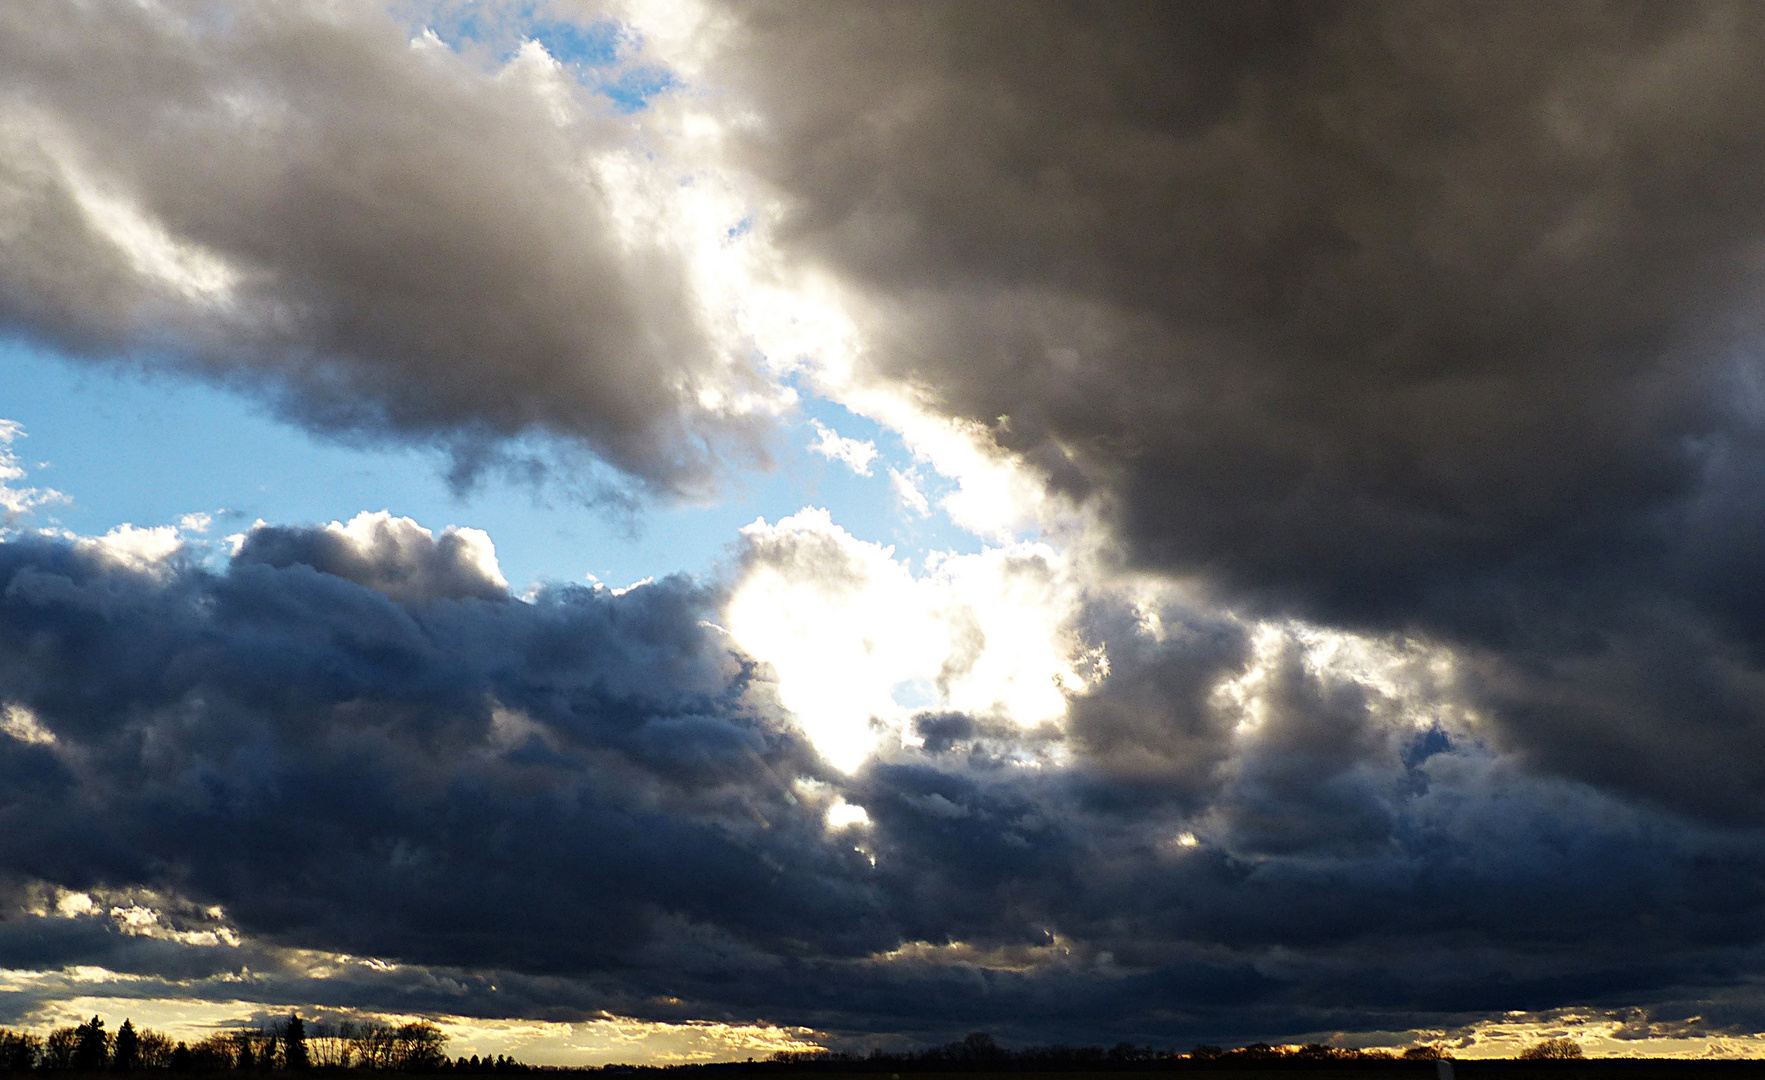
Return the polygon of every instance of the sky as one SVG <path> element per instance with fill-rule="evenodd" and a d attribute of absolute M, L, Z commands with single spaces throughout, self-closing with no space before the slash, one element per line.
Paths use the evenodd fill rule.
<path fill-rule="evenodd" d="M 1755 316 L 1765 292 L 1765 14 L 1751 4 L 785 3 L 706 0 L 573 2 L 92 0 L 0 11 L 0 1026 L 42 1031 L 97 1013 L 191 1038 L 272 1017 L 433 1019 L 457 1054 L 509 1053 L 545 1065 L 738 1059 L 783 1050 L 923 1047 L 984 1030 L 1005 1044 L 1447 1043 L 1459 1057 L 1507 1056 L 1538 1037 L 1572 1036 L 1591 1054 L 1765 1054 L 1765 388 Z"/>

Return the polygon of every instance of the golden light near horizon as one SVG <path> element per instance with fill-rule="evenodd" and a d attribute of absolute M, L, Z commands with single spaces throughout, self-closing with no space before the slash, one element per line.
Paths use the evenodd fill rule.
<path fill-rule="evenodd" d="M 257 1064 L 290 1009 L 327 1026 L 324 1064 L 402 1037 L 414 1057 L 512 1055 L 538 1064 L 655 1064 L 951 1046 L 1138 1045 L 1116 1057 L 1172 1061 L 1196 1043 L 1509 1055 L 1551 1037 L 1597 1056 L 1753 1056 L 1765 1033 L 1765 365 L 1756 324 L 1765 264 L 1765 5 L 1709 0 L 1667 5 L 1113 4 L 771 0 L 86 0 L 0 7 L 0 1022 L 60 1036 L 39 1061 L 95 1064 L 99 1016 L 211 1042 L 212 1060 Z"/>
<path fill-rule="evenodd" d="M 778 1052 L 820 1051 L 827 1037 L 811 1029 L 710 1021 L 664 1022 L 606 1015 L 581 1021 L 491 1020 L 442 1014 L 353 1013 L 295 1003 L 255 1001 L 251 999 L 199 999 L 119 997 L 96 993 L 62 999 L 34 1011 L 18 1028 L 43 1034 L 99 1016 L 113 1032 L 125 1019 L 191 1045 L 206 1038 L 254 1027 L 295 1011 L 309 1019 L 339 1016 L 394 1025 L 422 1020 L 433 1022 L 449 1037 L 445 1048 L 450 1057 L 510 1057 L 531 1065 L 580 1068 L 614 1064 L 660 1066 L 764 1058 Z M 91 982 L 116 980 L 114 973 L 90 973 Z M 0 973 L 2 985 L 17 973 Z"/>

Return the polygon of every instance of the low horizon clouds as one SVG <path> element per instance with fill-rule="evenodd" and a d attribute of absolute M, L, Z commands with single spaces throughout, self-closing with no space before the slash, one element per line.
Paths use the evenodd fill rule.
<path fill-rule="evenodd" d="M 1238 1042 L 1306 1036 L 1383 1046 L 1450 1033 L 1468 1054 L 1512 1043 L 1508 1013 L 1655 1050 L 1746 1052 L 1764 1029 L 1765 463 L 1756 322 L 1765 195 L 1765 17 L 1749 5 L 1118 5 L 705 2 L 400 8 L 297 3 L 240 12 L 193 0 L 0 16 L 0 329 L 69 358 L 213 380 L 329 438 L 446 448 L 455 484 L 527 483 L 609 507 L 710 503 L 777 459 L 788 422 L 825 400 L 898 439 L 902 455 L 812 418 L 809 451 L 869 482 L 907 530 L 936 513 L 985 541 L 973 554 L 885 546 L 815 507 L 790 507 L 739 530 L 716 569 L 615 590 L 543 583 L 516 596 L 495 559 L 496 530 L 418 522 L 375 507 L 331 524 L 260 522 L 230 539 L 149 522 L 82 537 L 36 524 L 62 492 L 33 485 L 16 423 L 0 419 L 0 968 L 0 1023 L 40 1023 L 76 991 L 57 971 L 103 970 L 107 995 L 506 1020 L 734 1025 L 725 1045 L 916 1045 L 987 1029 L 1008 1042 Z"/>

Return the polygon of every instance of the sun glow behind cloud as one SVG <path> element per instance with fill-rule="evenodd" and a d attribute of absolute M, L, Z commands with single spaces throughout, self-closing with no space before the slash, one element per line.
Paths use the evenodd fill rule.
<path fill-rule="evenodd" d="M 1062 720 L 1069 695 L 1090 686 L 1104 671 L 1102 655 L 1084 644 L 1071 628 L 1082 594 L 1065 558 L 1047 544 L 1023 543 L 967 555 L 932 555 L 918 574 L 889 547 L 858 540 L 834 523 L 825 511 L 810 508 L 771 525 L 761 520 L 743 530 L 744 570 L 727 608 L 728 628 L 738 645 L 776 670 L 780 696 L 823 756 L 841 770 L 852 771 L 885 739 L 901 740 L 907 719 L 923 711 L 956 710 L 1026 728 Z"/>
<path fill-rule="evenodd" d="M 1018 1017 L 1017 1040 L 1046 1031 L 1033 1003 L 1057 999 L 1083 1041 L 1102 1031 L 1290 1033 L 1308 1024 L 1458 1022 L 1448 1005 L 1386 1021 L 1286 1007 L 1354 986 L 1438 986 L 1431 1001 L 1482 1001 L 1536 975 L 1574 996 L 1641 970 L 1639 995 L 1755 964 L 1758 896 L 1704 866 L 1756 868 L 1764 846 L 1749 821 L 1758 673 L 1694 584 L 1666 632 L 1594 564 L 1552 600 L 1583 539 L 1544 520 L 1585 498 L 1593 524 L 1708 537 L 1751 580 L 1754 480 L 1687 487 L 1686 429 L 1624 410 L 1669 399 L 1698 342 L 1662 363 L 1624 319 L 1709 303 L 1710 291 L 1648 292 L 1747 232 L 1755 198 L 1714 199 L 1736 228 L 1641 199 L 1636 222 L 1697 250 L 1642 274 L 1580 224 L 1630 211 L 1574 176 L 1635 176 L 1590 143 L 1563 169 L 1549 132 L 1516 163 L 1502 139 L 1527 126 L 1475 81 L 1604 91 L 1532 52 L 1499 70 L 1330 52 L 1351 39 L 1435 47 L 1399 23 L 1329 39 L 1298 81 L 1226 53 L 1228 121 L 1149 119 L 1101 105 L 1160 92 L 1078 56 L 1058 70 L 1009 62 L 1018 38 L 923 7 L 853 35 L 868 14 L 785 7 L 766 17 L 688 2 L 586 7 L 426 8 L 441 32 L 363 8 L 290 5 L 195 41 L 169 5 L 115 4 L 72 34 L 53 15 L 0 21 L 20 108 L 0 117 L 0 237 L 13 242 L 0 302 L 13 327 L 86 359 L 189 344 L 184 369 L 226 376 L 320 431 L 397 444 L 448 442 L 458 478 L 555 436 L 588 501 L 668 502 L 666 531 L 705 541 L 692 557 L 643 566 L 628 588 L 508 587 L 492 543 L 528 533 L 505 518 L 458 529 L 388 481 L 317 512 L 215 499 L 30 532 L 19 524 L 60 496 L 32 487 L 0 420 L 0 638 L 27 660 L 0 670 L 0 766 L 17 820 L 81 823 L 50 837 L 65 886 L 117 873 L 106 851 L 141 852 L 139 876 L 183 867 L 248 928 L 276 921 L 253 901 L 311 891 L 313 951 L 277 950 L 172 901 L 65 891 L 28 913 L 66 944 L 65 967 L 3 976 L 56 1017 L 188 1004 L 194 1030 L 293 1005 L 369 1001 L 387 1017 L 437 1016 L 465 1051 L 564 1063 L 757 1055 L 822 1037 L 804 1026 L 967 1022 L 912 1012 L 950 982 L 1002 973 L 981 1015 Z M 1412 169 L 1434 235 L 1396 218 L 1350 146 L 1303 138 L 1313 95 L 1373 73 L 1368 100 L 1415 76 L 1427 102 L 1475 101 L 1464 144 L 1487 169 Z M 1718 1020 L 1726 986 L 1703 987 L 1675 1025 L 1598 1013 L 1517 1014 L 1439 1033 L 1472 1055 L 1562 1029 L 1594 1047 L 1745 1046 L 1758 998 Z M 1137 76 L 1178 55 L 1195 29 L 1180 6 L 1098 19 Z M 1573 235 L 1542 278 L 1511 266 L 1548 319 L 1511 322 L 1473 278 L 1539 236 Z M 1121 977 L 1187 986 L 1198 955 L 1264 996 L 1248 1007 L 1122 1003 Z M 1458 208 L 1503 206 L 1486 177 L 1521 180 L 1546 161 L 1538 220 L 1451 232 Z M 1757 434 L 1702 417 L 1689 453 L 1750 478 Z M 293 841 L 256 862 L 229 853 L 236 826 L 210 780 Z M 893 1010 L 807 1006 L 783 959 L 840 981 Z M 1390 329 L 1332 317 L 1401 311 L 1415 366 L 1360 363 Z M 116 943 L 200 955 L 201 976 L 117 961 Z M 1689 95 L 1671 112 L 1706 145 L 1743 150 Z M 1645 43 L 1615 45 L 1610 72 L 1679 72 Z M 1631 418 L 1614 426 L 1507 407 L 1507 395 Z M 1541 625 L 1599 649 L 1503 655 Z M 1450 280 L 1409 256 L 1447 238 L 1471 254 Z M 1697 53 L 1756 59 L 1747 34 L 1689 35 Z M 576 543 L 539 573 L 579 582 L 599 541 Z M 337 881 L 301 866 L 317 834 L 353 869 Z M 429 913 L 362 908 L 360 877 L 380 896 L 420 895 Z M 513 969 L 487 972 L 448 941 L 486 941 Z M 1604 356 L 1618 338 L 1624 355 L 1594 379 L 1560 357 Z M 1050 4 L 1043 37 L 1058 42 L 1079 30 Z M 649 72 L 649 89 L 610 91 L 617 70 Z M 1414 161 L 1402 135 L 1374 163 Z M 135 141 L 144 117 L 187 117 Z M 456 33 L 482 13 L 502 37 Z M 342 42 L 354 64 L 311 65 Z M 1002 118 L 995 101 L 1049 105 Z M 127 63 L 80 64 L 99 45 Z"/>

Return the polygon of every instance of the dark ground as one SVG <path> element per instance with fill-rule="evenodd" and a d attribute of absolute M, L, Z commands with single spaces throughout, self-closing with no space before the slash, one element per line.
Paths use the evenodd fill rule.
<path fill-rule="evenodd" d="M 701 1067 L 693 1071 L 730 1073 L 755 1080 L 845 1080 L 974 1080 L 1024 1080 L 1025 1074 L 1048 1072 L 1062 1080 L 1127 1080 L 1140 1072 L 1237 1080 L 1415 1080 L 1434 1080 L 1438 1075 L 1436 1063 L 1429 1061 L 1343 1062 L 1199 1062 L 1177 1061 L 1146 1069 L 1093 1071 L 1024 1070 L 935 1072 L 915 1070 L 895 1074 L 870 1071 L 834 1072 L 780 1069 L 763 1064 Z M 1452 1060 L 1454 1080 L 1735 1080 L 1765 1076 L 1764 1060 L 1587 1059 L 1579 1061 L 1529 1062 L 1506 1060 Z M 689 1070 L 637 1069 L 634 1073 L 657 1073 Z M 603 1075 L 610 1070 L 585 1070 L 583 1076 Z"/>

